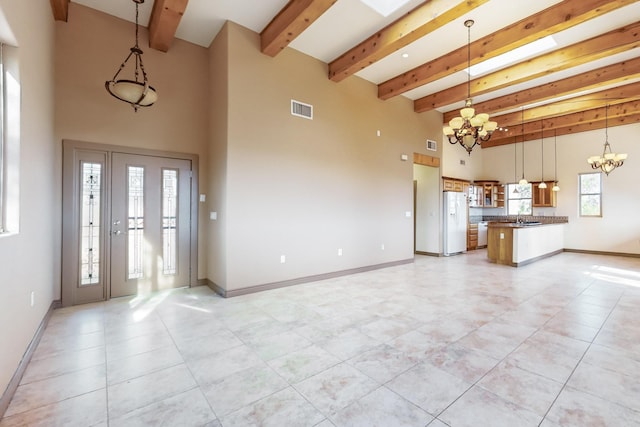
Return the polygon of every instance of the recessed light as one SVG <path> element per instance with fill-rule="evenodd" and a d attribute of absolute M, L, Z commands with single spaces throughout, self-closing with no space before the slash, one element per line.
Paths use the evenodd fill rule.
<path fill-rule="evenodd" d="M 500 55 L 470 67 L 468 71 L 471 76 L 479 75 L 505 66 L 555 47 L 557 44 L 551 35 L 543 38 Z"/>
<path fill-rule="evenodd" d="M 402 53 L 402 58 L 408 58 L 409 56 L 409 54 L 407 53 Z"/>
<path fill-rule="evenodd" d="M 361 2 L 374 10 L 382 16 L 386 17 L 400 8 L 410 0 L 361 0 Z"/>

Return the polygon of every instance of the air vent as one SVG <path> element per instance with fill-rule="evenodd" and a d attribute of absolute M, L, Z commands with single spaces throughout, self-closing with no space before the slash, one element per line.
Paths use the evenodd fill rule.
<path fill-rule="evenodd" d="M 426 142 L 426 146 L 427 150 L 433 151 L 437 151 L 437 145 L 436 141 L 431 140 L 427 140 Z"/>
<path fill-rule="evenodd" d="M 308 104 L 303 103 L 292 99 L 291 102 L 291 113 L 292 115 L 312 120 L 313 118 L 313 106 Z"/>

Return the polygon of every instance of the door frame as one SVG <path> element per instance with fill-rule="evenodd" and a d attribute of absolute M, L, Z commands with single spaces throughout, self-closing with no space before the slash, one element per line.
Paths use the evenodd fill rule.
<path fill-rule="evenodd" d="M 110 259 L 111 243 L 110 239 L 111 209 L 111 154 L 115 152 L 119 153 L 171 158 L 191 161 L 190 234 L 190 248 L 189 287 L 197 286 L 198 240 L 198 192 L 199 158 L 197 154 L 174 152 L 71 140 L 63 140 L 62 213 L 61 282 L 61 298 L 63 306 L 107 300 L 111 298 L 110 279 Z M 76 291 L 79 279 L 79 222 L 78 207 L 80 202 L 79 185 L 78 154 L 83 152 L 103 155 L 105 164 L 103 178 L 103 201 L 100 233 L 102 256 L 104 285 L 102 299 L 76 301 Z"/>

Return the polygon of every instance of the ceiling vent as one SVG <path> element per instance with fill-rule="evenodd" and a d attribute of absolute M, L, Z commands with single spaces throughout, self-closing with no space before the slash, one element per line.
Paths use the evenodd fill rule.
<path fill-rule="evenodd" d="M 437 145 L 436 141 L 431 140 L 427 140 L 426 143 L 426 149 L 432 151 L 437 151 Z"/>
<path fill-rule="evenodd" d="M 312 120 L 313 118 L 313 106 L 308 104 L 303 103 L 292 99 L 291 102 L 291 113 L 292 115 Z"/>

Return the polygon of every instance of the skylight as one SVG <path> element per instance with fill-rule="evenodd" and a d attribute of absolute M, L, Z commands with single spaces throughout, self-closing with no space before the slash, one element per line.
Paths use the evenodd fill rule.
<path fill-rule="evenodd" d="M 410 0 L 361 0 L 361 2 L 365 4 L 374 10 L 382 16 L 386 17 L 397 10 L 408 2 Z"/>
<path fill-rule="evenodd" d="M 558 45 L 551 35 L 543 38 L 500 55 L 470 67 L 469 74 L 472 76 L 480 75 L 519 61 L 526 58 L 550 49 Z"/>

